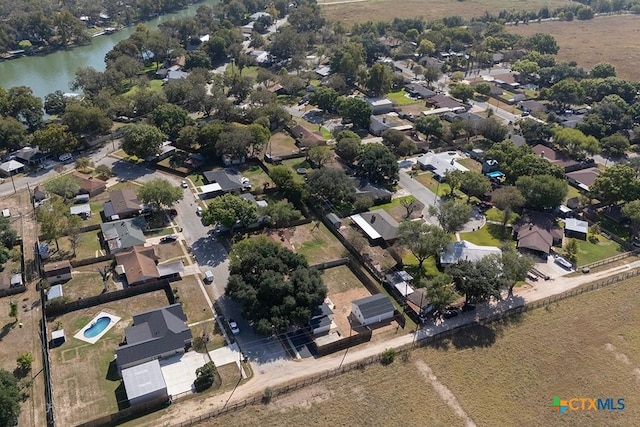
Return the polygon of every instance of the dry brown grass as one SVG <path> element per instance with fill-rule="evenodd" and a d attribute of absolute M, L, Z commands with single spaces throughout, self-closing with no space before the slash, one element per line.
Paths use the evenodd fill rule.
<path fill-rule="evenodd" d="M 322 222 L 313 222 L 289 229 L 288 239 L 294 252 L 304 255 L 307 259 L 310 265 L 329 261 L 342 258 L 345 249 L 333 234 L 326 227 Z"/>
<path fill-rule="evenodd" d="M 293 153 L 298 153 L 299 151 L 298 147 L 295 144 L 295 140 L 289 135 L 283 132 L 278 132 L 273 134 L 265 151 L 268 153 L 270 151 L 273 156 L 278 156 L 289 155 Z"/>
<path fill-rule="evenodd" d="M 328 294 L 333 294 L 347 291 L 353 289 L 360 288 L 364 288 L 364 286 L 361 282 L 346 265 L 326 269 L 321 271 L 323 281 L 327 287 Z"/>
<path fill-rule="evenodd" d="M 558 0 L 466 0 L 462 1 L 440 0 L 406 0 L 399 2 L 395 0 L 371 0 L 360 2 L 329 5 L 338 0 L 319 0 L 319 4 L 325 4 L 322 9 L 329 21 L 340 21 L 350 25 L 357 22 L 389 20 L 396 18 L 413 18 L 421 16 L 429 20 L 458 15 L 467 18 L 480 16 L 487 12 L 495 14 L 503 10 L 514 10 L 537 11 L 546 5 L 551 9 L 567 5 L 566 1 Z"/>
<path fill-rule="evenodd" d="M 189 324 L 213 318 L 212 312 L 198 283 L 194 276 L 185 276 L 182 280 L 172 283 L 172 288 L 178 290 L 178 294 L 187 318 Z"/>
<path fill-rule="evenodd" d="M 207 426 L 291 426 L 461 426 L 464 425 L 447 406 L 443 404 L 435 392 L 416 371 L 411 361 L 407 363 L 396 360 L 393 365 L 385 367 L 378 365 L 371 366 L 362 371 L 357 370 L 337 378 L 325 381 L 273 400 L 269 406 L 254 406 L 216 418 L 200 425 Z"/>
<path fill-rule="evenodd" d="M 73 425 L 117 411 L 118 407 L 115 391 L 121 383 L 111 375 L 108 380 L 109 366 L 114 357 L 115 349 L 123 339 L 125 327 L 130 326 L 133 314 L 165 306 L 169 303 L 163 290 L 142 295 L 69 313 L 49 320 L 47 328 L 54 330 L 58 326 L 65 331 L 67 342 L 61 346 L 50 350 L 51 371 L 56 415 L 56 421 L 61 425 Z M 72 337 L 101 311 L 112 313 L 121 317 L 121 320 L 93 345 Z"/>
<path fill-rule="evenodd" d="M 640 337 L 637 287 L 640 280 L 637 278 L 560 302 L 545 309 L 538 309 L 510 322 L 475 327 L 431 346 L 413 351 L 408 364 L 398 360 L 388 367 L 375 365 L 306 388 L 274 400 L 269 406 L 256 406 L 222 416 L 201 425 L 207 426 L 232 424 L 236 426 L 253 425 L 269 426 L 320 425 L 462 425 L 462 418 L 454 414 L 441 395 L 451 404 L 454 399 L 464 413 L 478 426 L 599 425 L 634 426 L 640 414 L 640 407 L 636 404 L 640 379 Z M 627 405 L 625 411 L 571 412 L 560 417 L 547 407 L 555 394 L 566 400 L 572 397 L 624 397 Z M 424 374 L 426 365 L 435 376 L 435 380 Z M 434 386 L 442 395 L 435 394 Z"/>
<path fill-rule="evenodd" d="M 588 68 L 600 62 L 612 63 L 616 68 L 618 76 L 627 79 L 640 80 L 640 72 L 637 65 L 640 61 L 640 45 L 637 41 L 640 37 L 640 16 L 634 15 L 622 15 L 620 16 L 607 16 L 597 17 L 589 21 L 551 22 L 537 23 L 508 28 L 511 32 L 525 36 L 540 32 L 552 34 L 558 42 L 560 49 L 557 58 L 564 61 L 576 61 L 579 66 Z"/>

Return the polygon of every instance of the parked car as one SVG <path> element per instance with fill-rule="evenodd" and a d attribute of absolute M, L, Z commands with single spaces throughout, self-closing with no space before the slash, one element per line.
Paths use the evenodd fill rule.
<path fill-rule="evenodd" d="M 458 316 L 459 313 L 457 309 L 448 309 L 443 312 L 443 316 L 445 319 L 449 319 Z"/>
<path fill-rule="evenodd" d="M 238 325 L 237 322 L 232 319 L 229 319 L 229 327 L 233 335 L 237 335 L 240 334 L 240 330 Z"/>
<path fill-rule="evenodd" d="M 202 216 L 203 212 L 203 208 L 200 206 L 198 206 L 196 210 L 196 214 L 199 216 Z"/>
<path fill-rule="evenodd" d="M 184 189 L 188 188 L 188 185 L 186 181 L 184 180 L 182 180 L 181 184 L 182 188 L 186 188 Z"/>
<path fill-rule="evenodd" d="M 169 243 L 177 241 L 178 237 L 179 236 L 173 235 L 168 235 L 166 236 L 165 236 L 160 239 L 160 243 Z"/>
<path fill-rule="evenodd" d="M 570 270 L 573 268 L 573 264 L 564 258 L 558 255 L 555 255 L 554 262 L 562 267 Z"/>
<path fill-rule="evenodd" d="M 209 270 L 208 269 L 205 273 L 204 281 L 207 283 L 212 283 L 214 279 L 214 277 L 213 273 Z"/>
<path fill-rule="evenodd" d="M 65 153 L 59 156 L 59 161 L 64 162 L 68 161 L 72 159 L 72 154 L 70 153 Z"/>

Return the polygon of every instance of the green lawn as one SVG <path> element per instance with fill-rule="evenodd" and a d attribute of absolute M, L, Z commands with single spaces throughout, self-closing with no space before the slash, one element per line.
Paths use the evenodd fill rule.
<path fill-rule="evenodd" d="M 439 196 L 443 196 L 449 194 L 450 188 L 448 184 L 443 183 L 439 183 L 433 176 L 430 172 L 427 172 L 418 174 L 414 177 L 415 179 L 434 193 L 435 193 Z"/>
<path fill-rule="evenodd" d="M 574 187 L 570 185 L 569 187 L 568 185 L 568 192 L 564 202 L 566 203 L 566 201 L 570 199 L 575 197 L 579 197 L 581 193 L 580 194 L 579 190 Z"/>
<path fill-rule="evenodd" d="M 477 245 L 501 247 L 506 242 L 510 242 L 510 244 L 516 244 L 510 238 L 509 227 L 504 235 L 503 234 L 502 226 L 494 224 L 487 224 L 478 230 L 471 232 L 460 232 L 460 238 L 468 241 Z"/>
<path fill-rule="evenodd" d="M 578 265 L 584 265 L 588 264 L 611 257 L 623 252 L 625 251 L 619 244 L 600 235 L 598 235 L 599 242 L 594 244 L 587 240 L 585 241 L 577 239 L 578 245 L 578 250 L 577 261 Z"/>
<path fill-rule="evenodd" d="M 166 228 L 161 228 L 153 231 L 147 232 L 144 233 L 146 237 L 152 237 L 165 236 L 173 233 L 173 228 L 171 227 L 164 227 Z"/>
<path fill-rule="evenodd" d="M 191 180 L 196 187 L 205 185 L 204 178 L 204 177 L 201 173 L 198 173 L 194 174 L 188 175 L 188 179 Z"/>
<path fill-rule="evenodd" d="M 496 221 L 502 223 L 503 219 L 504 219 L 503 215 L 503 211 L 499 209 L 494 207 L 486 211 L 485 214 L 487 220 L 492 221 Z M 519 217 L 519 215 L 515 213 L 512 213 L 510 218 L 508 222 L 509 224 L 513 224 Z"/>
<path fill-rule="evenodd" d="M 409 196 L 404 196 L 392 199 L 391 202 L 384 204 L 375 206 L 371 208 L 371 210 L 380 209 L 389 210 L 395 207 L 401 206 L 401 202 L 402 202 L 411 198 L 415 196 L 407 195 Z"/>
<path fill-rule="evenodd" d="M 266 184 L 270 187 L 276 186 L 265 171 L 261 167 L 255 164 L 246 164 L 238 167 L 238 169 L 242 174 L 242 175 L 250 180 L 253 189 L 264 188 L 265 184 Z"/>
<path fill-rule="evenodd" d="M 294 179 L 298 182 L 305 182 L 305 176 L 297 173 L 296 170 L 300 168 L 306 168 L 309 173 L 312 169 L 312 168 L 309 162 L 307 162 L 305 158 L 297 158 L 293 159 L 289 159 L 282 161 L 282 165 L 289 167 L 293 172 Z"/>
<path fill-rule="evenodd" d="M 458 164 L 459 163 L 471 171 L 480 172 L 481 172 L 482 168 L 482 164 L 477 161 L 473 159 L 469 158 L 465 158 L 458 160 Z"/>
<path fill-rule="evenodd" d="M 150 91 L 156 92 L 160 92 L 162 91 L 162 87 L 163 81 L 158 79 L 154 79 L 149 81 L 149 83 L 147 87 Z M 125 91 L 124 96 L 131 96 L 133 95 L 141 89 L 139 85 L 135 85 L 129 89 L 130 90 L 126 92 Z"/>
<path fill-rule="evenodd" d="M 405 96 L 407 93 L 404 88 L 399 91 L 387 93 L 386 97 L 394 103 L 398 105 L 408 105 L 417 103 L 418 101 L 412 99 Z"/>

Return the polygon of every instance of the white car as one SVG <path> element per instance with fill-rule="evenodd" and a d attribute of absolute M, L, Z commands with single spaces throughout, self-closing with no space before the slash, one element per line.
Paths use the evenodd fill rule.
<path fill-rule="evenodd" d="M 240 334 L 240 330 L 238 324 L 233 319 L 229 319 L 229 326 L 231 331 L 233 335 L 236 335 Z"/>
<path fill-rule="evenodd" d="M 199 216 L 202 216 L 203 212 L 203 208 L 200 206 L 198 206 L 196 210 L 196 214 Z"/>
<path fill-rule="evenodd" d="M 573 264 L 564 258 L 560 256 L 556 255 L 554 260 L 556 264 L 557 264 L 569 270 L 570 270 L 573 268 Z"/>
<path fill-rule="evenodd" d="M 182 180 L 181 184 L 182 188 L 186 188 L 184 189 L 188 188 L 188 185 L 186 181 L 184 180 Z"/>

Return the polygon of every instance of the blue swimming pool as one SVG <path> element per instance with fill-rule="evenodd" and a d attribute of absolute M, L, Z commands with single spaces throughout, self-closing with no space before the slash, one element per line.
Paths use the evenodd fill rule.
<path fill-rule="evenodd" d="M 111 320 L 109 317 L 104 316 L 99 318 L 88 328 L 83 333 L 84 337 L 89 338 L 93 338 L 97 336 L 103 332 L 107 327 L 110 324 Z"/>

